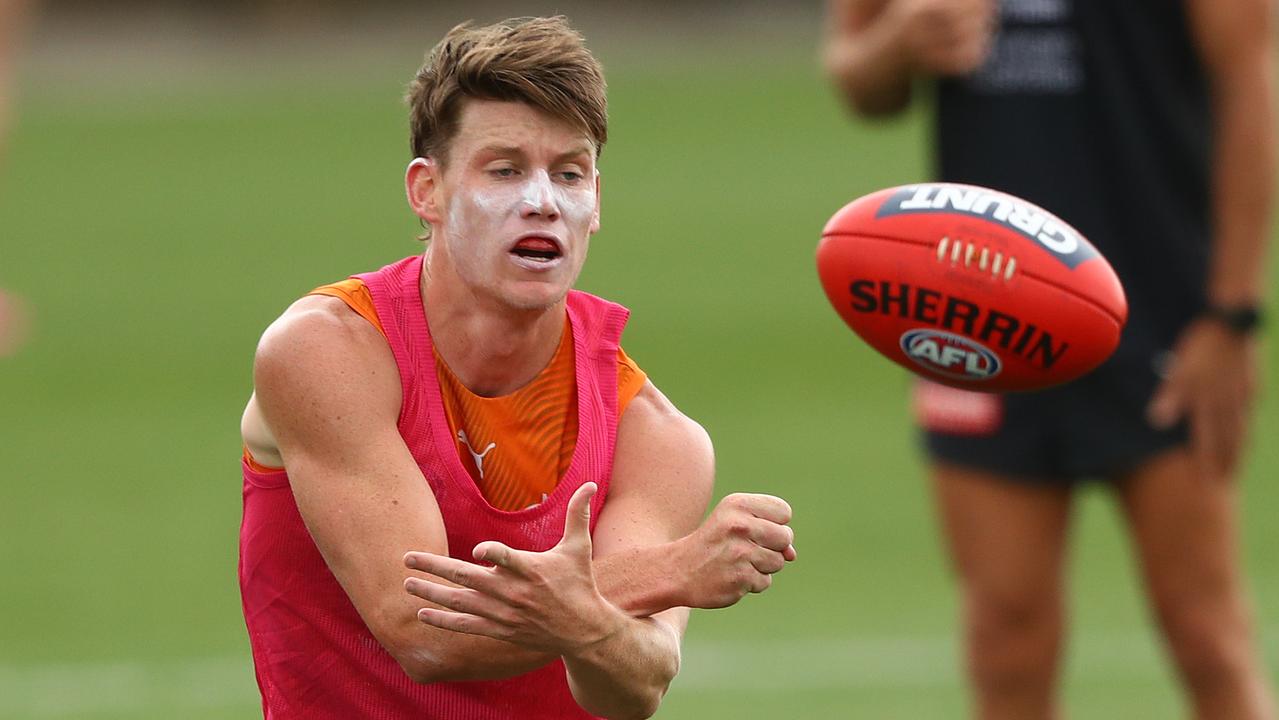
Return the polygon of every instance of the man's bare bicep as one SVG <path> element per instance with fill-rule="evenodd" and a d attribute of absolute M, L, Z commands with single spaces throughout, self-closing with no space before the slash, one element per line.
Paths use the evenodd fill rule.
<path fill-rule="evenodd" d="M 339 463 L 357 460 L 360 447 L 365 441 L 362 430 L 394 425 L 400 401 L 398 380 L 393 357 L 384 340 L 370 324 L 332 307 L 341 302 L 330 298 L 313 297 L 300 300 L 265 332 L 256 352 L 254 366 L 255 399 L 285 458 L 290 453 L 324 458 Z"/>
<path fill-rule="evenodd" d="M 630 547 L 659 544 L 680 538 L 694 530 L 700 522 L 710 502 L 714 479 L 714 457 L 710 438 L 702 427 L 681 413 L 649 382 L 631 403 L 620 422 L 609 494 L 595 531 L 595 550 L 597 558 Z"/>
<path fill-rule="evenodd" d="M 419 604 L 403 592 L 403 554 L 412 549 L 447 554 L 447 542 L 438 505 L 395 425 L 399 404 L 398 372 L 384 340 L 365 321 L 327 312 L 321 307 L 283 318 L 265 334 L 255 364 L 255 389 L 260 407 L 277 440 L 300 513 L 326 562 L 372 631 L 393 653 L 406 634 L 420 632 L 413 616 Z"/>

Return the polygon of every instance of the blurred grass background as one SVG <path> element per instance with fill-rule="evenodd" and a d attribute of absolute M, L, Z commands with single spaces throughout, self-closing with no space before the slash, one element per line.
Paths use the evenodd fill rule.
<path fill-rule="evenodd" d="M 724 611 L 695 613 L 687 636 L 683 667 L 659 718 L 957 718 L 966 708 L 956 636 L 956 599 L 934 527 L 929 494 L 906 411 L 906 375 L 861 345 L 827 306 L 813 270 L 812 252 L 824 219 L 849 199 L 879 187 L 927 177 L 925 112 L 886 126 L 850 122 L 816 69 L 819 5 L 645 3 L 623 7 L 535 3 L 465 8 L 453 3 L 316 17 L 281 2 L 269 16 L 168 14 L 144 7 L 119 16 L 91 8 L 40 17 L 23 58 L 18 111 L 0 179 L 0 286 L 26 298 L 34 317 L 27 346 L 0 368 L 0 718 L 247 718 L 260 712 L 234 576 L 240 499 L 238 419 L 251 388 L 250 363 L 258 334 L 290 301 L 311 287 L 417 252 L 416 224 L 401 199 L 407 130 L 399 96 L 424 52 L 453 22 L 567 9 L 606 65 L 611 89 L 611 138 L 603 157 L 604 217 L 580 286 L 629 305 L 634 313 L 624 345 L 663 390 L 710 431 L 717 444 L 720 494 L 741 490 L 777 493 L 793 503 L 800 557 L 769 592 Z M 1122 529 L 1103 488 L 1081 494 L 1070 566 L 1074 624 L 1063 683 L 1068 712 L 1078 718 L 1176 717 L 1184 710 L 1143 608 Z M 1279 658 L 1279 485 L 1279 412 L 1263 401 L 1244 484 L 1245 548 L 1264 648 L 1273 669 Z M 1270 343 L 1267 378 L 1276 378 L 1279 361 Z"/>

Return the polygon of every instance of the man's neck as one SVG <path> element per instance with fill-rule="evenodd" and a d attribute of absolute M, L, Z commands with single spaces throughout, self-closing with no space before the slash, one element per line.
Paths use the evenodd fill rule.
<path fill-rule="evenodd" d="M 424 272 L 421 289 L 425 312 L 435 350 L 453 373 L 469 391 L 481 396 L 494 397 L 509 394 L 528 384 L 550 363 L 560 342 L 565 326 L 565 300 L 545 309 L 521 310 L 503 306 L 492 300 L 477 297 L 466 288 L 442 278 L 430 279 Z"/>

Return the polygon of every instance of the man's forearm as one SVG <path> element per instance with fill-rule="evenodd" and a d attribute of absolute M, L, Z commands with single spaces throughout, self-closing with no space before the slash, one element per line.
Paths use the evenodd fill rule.
<path fill-rule="evenodd" d="M 659 545 L 637 548 L 594 560 L 593 566 L 600 594 L 630 618 L 645 618 L 681 605 L 678 557 L 671 542 Z M 422 682 L 499 679 L 516 676 L 540 667 L 556 659 L 556 655 L 531 650 L 514 644 L 480 636 L 449 632 L 442 632 L 429 638 L 430 650 L 422 648 L 420 660 L 414 663 L 421 671 L 411 673 Z"/>
<path fill-rule="evenodd" d="M 1212 90 L 1215 125 L 1212 176 L 1213 243 L 1207 294 L 1209 302 L 1225 305 L 1254 304 L 1262 299 L 1265 287 L 1265 259 L 1274 190 L 1275 123 L 1273 67 L 1268 56 L 1245 64 L 1236 71 L 1215 79 Z"/>
<path fill-rule="evenodd" d="M 658 545 L 636 548 L 595 559 L 593 563 L 598 590 L 606 599 L 631 617 L 648 617 L 663 611 L 686 604 L 683 594 L 682 567 L 675 541 Z"/>
<path fill-rule="evenodd" d="M 889 115 L 903 110 L 910 102 L 913 73 L 899 45 L 899 39 L 892 35 L 882 22 L 873 22 L 854 39 L 837 33 L 827 40 L 823 59 L 826 70 L 850 106 L 859 113 L 872 116 Z"/>
<path fill-rule="evenodd" d="M 506 679 L 533 671 L 555 660 L 555 655 L 531 650 L 514 644 L 490 638 L 451 632 L 441 632 L 430 640 L 431 650 L 423 648 L 420 656 L 405 669 L 414 681 L 424 683 Z"/>
<path fill-rule="evenodd" d="M 666 619 L 654 618 L 627 618 L 618 632 L 571 655 L 564 656 L 569 686 L 577 703 L 590 713 L 614 720 L 649 717 L 655 713 L 670 683 L 679 670 L 680 658 L 679 635 Z"/>

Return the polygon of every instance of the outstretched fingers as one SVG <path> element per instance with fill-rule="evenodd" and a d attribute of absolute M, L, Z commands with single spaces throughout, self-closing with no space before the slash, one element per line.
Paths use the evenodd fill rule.
<path fill-rule="evenodd" d="M 417 614 L 419 621 L 431 626 L 445 630 L 467 634 L 484 636 L 500 640 L 510 640 L 514 635 L 514 631 L 508 626 L 478 615 L 441 610 L 433 608 L 421 608 Z"/>
<path fill-rule="evenodd" d="M 482 636 L 539 647 L 556 647 L 565 633 L 581 620 L 573 614 L 574 605 L 557 595 L 557 584 L 566 579 L 585 579 L 593 585 L 591 573 L 590 503 L 598 489 L 595 483 L 585 483 L 573 493 L 568 503 L 563 538 L 555 549 L 544 552 L 531 552 L 514 549 L 498 541 L 480 542 L 471 553 L 478 563 L 492 563 L 490 567 L 432 553 L 410 552 L 403 558 L 407 567 L 439 577 L 444 583 L 416 577 L 407 578 L 403 586 L 408 593 L 433 605 L 416 611 L 419 622 L 441 629 Z M 548 612 L 554 628 L 545 628 Z"/>
<path fill-rule="evenodd" d="M 505 640 L 511 636 L 512 629 L 502 621 L 510 619 L 510 610 L 503 602 L 497 599 L 500 582 L 492 570 L 452 558 L 424 552 L 408 552 L 403 559 L 406 567 L 433 575 L 459 587 L 414 577 L 405 578 L 404 588 L 408 593 L 439 606 L 418 609 L 417 619 L 428 625 L 442 629 Z"/>
<path fill-rule="evenodd" d="M 465 588 L 458 588 L 418 578 L 409 577 L 405 581 L 404 586 L 407 592 L 417 597 L 440 606 L 450 612 L 475 615 L 506 625 L 516 621 L 511 608 L 504 603 L 478 591 Z"/>
<path fill-rule="evenodd" d="M 498 595 L 502 584 L 492 571 L 476 564 L 449 557 L 426 552 L 409 552 L 403 557 L 406 567 L 433 575 L 456 585 L 473 589 L 489 595 Z"/>

